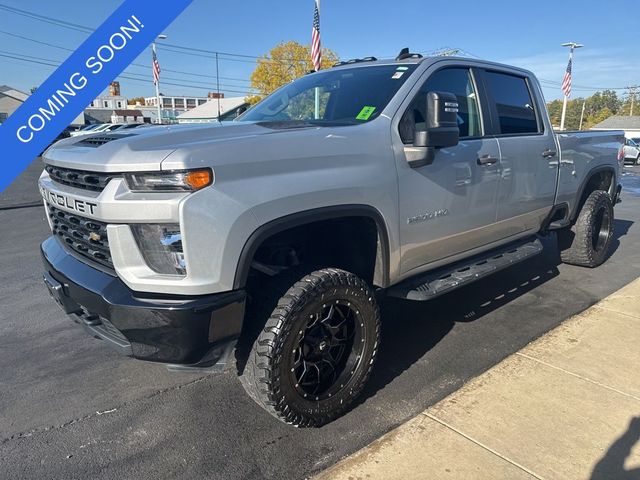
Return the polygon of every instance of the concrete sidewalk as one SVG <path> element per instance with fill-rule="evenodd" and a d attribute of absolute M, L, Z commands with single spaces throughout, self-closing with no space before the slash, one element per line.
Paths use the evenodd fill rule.
<path fill-rule="evenodd" d="M 570 479 L 613 480 L 640 479 L 640 278 L 568 321 L 497 365 L 439 403 L 318 476 L 316 480 L 399 479 Z"/>

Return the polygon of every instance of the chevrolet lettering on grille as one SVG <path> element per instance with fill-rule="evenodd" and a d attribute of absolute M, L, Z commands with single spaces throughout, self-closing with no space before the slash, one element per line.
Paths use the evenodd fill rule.
<path fill-rule="evenodd" d="M 52 192 L 43 187 L 40 187 L 41 194 L 45 201 L 54 205 L 60 206 L 83 213 L 95 214 L 95 210 L 98 204 L 92 202 L 70 198 L 64 195 Z"/>

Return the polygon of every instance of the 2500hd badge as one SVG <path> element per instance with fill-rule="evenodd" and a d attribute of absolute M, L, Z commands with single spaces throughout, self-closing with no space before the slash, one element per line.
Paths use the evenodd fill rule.
<path fill-rule="evenodd" d="M 94 214 L 95 207 L 97 207 L 97 204 L 83 200 L 73 199 L 57 193 L 52 192 L 43 187 L 40 187 L 40 191 L 43 198 L 47 202 L 74 210 L 81 213 L 85 213 Z"/>

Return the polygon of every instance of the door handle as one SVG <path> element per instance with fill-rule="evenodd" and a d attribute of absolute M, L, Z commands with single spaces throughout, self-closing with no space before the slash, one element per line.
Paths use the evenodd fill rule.
<path fill-rule="evenodd" d="M 499 160 L 498 157 L 494 157 L 488 154 L 478 157 L 477 161 L 478 165 L 490 165 L 494 164 Z"/>
<path fill-rule="evenodd" d="M 551 158 L 556 156 L 557 155 L 557 151 L 549 149 L 546 150 L 542 152 L 542 156 L 545 158 Z"/>

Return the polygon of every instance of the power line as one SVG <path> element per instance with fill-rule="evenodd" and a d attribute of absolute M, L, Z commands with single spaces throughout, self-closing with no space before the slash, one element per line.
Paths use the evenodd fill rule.
<path fill-rule="evenodd" d="M 171 43 L 163 42 L 162 49 L 168 51 L 172 51 L 176 53 L 183 53 L 189 55 L 209 58 L 213 58 L 216 54 L 224 57 L 219 60 L 238 61 L 236 62 L 254 63 L 259 59 L 281 63 L 290 63 L 277 60 L 271 59 L 266 56 L 261 56 L 242 54 L 195 48 Z M 48 16 L 38 14 L 34 12 L 23 10 L 0 3 L 0 9 L 4 10 L 11 13 L 35 20 L 47 23 L 55 26 L 85 33 L 91 33 L 95 30 L 87 26 L 74 23 Z M 306 60 L 291 60 L 295 62 L 306 62 Z"/>
<path fill-rule="evenodd" d="M 3 34 L 42 45 L 70 52 L 74 51 L 73 49 L 47 42 L 41 41 L 7 31 L 0 30 L 0 34 Z M 176 70 L 165 68 L 163 66 L 163 71 L 174 73 L 179 73 L 185 75 L 204 78 L 209 78 L 216 79 L 216 75 L 210 75 L 180 70 Z M 240 78 L 228 77 L 222 77 L 221 75 L 220 79 L 250 83 L 250 80 Z M 150 66 L 134 62 L 129 66 L 147 69 L 151 68 Z"/>
<path fill-rule="evenodd" d="M 28 63 L 43 65 L 56 68 L 60 65 L 59 63 L 48 61 L 44 59 L 39 60 L 29 56 L 31 58 L 24 58 L 27 56 L 17 56 L 0 53 L 0 57 L 8 58 L 21 61 Z M 200 86 L 189 84 L 170 82 L 163 82 L 163 85 L 177 86 L 201 90 L 210 91 L 211 87 Z M 132 74 L 122 74 L 117 78 L 122 78 L 133 81 L 148 83 L 152 83 L 152 80 L 130 76 Z M 247 95 L 255 94 L 250 89 L 242 90 L 237 90 L 228 88 L 224 88 L 225 92 Z"/>
<path fill-rule="evenodd" d="M 0 4 L 0 9 L 7 11 L 14 14 L 33 19 L 54 25 L 65 28 L 86 33 L 90 33 L 94 30 L 88 27 L 58 19 L 19 9 L 4 4 Z"/>
<path fill-rule="evenodd" d="M 9 57 L 11 58 L 20 59 L 24 57 L 30 59 L 47 62 L 55 62 L 54 65 L 60 65 L 62 62 L 45 58 L 23 54 L 15 52 L 0 50 L 0 54 L 11 55 L 15 55 L 15 57 Z M 239 88 L 247 88 L 243 85 L 235 85 L 224 83 L 226 84 L 220 84 L 224 87 Z M 204 85 L 208 85 L 210 89 L 213 88 L 209 82 L 205 82 L 188 80 L 190 82 L 196 84 Z M 182 78 L 168 77 L 163 77 L 168 80 L 181 81 L 187 81 Z M 146 77 L 142 74 L 132 72 L 122 72 L 131 75 Z"/>
<path fill-rule="evenodd" d="M 176 53 L 203 58 L 215 59 L 217 54 L 220 60 L 254 64 L 259 60 L 269 62 L 288 64 L 292 62 L 303 63 L 308 60 L 298 60 L 284 61 L 272 59 L 265 55 L 261 56 L 242 54 L 197 48 L 164 42 L 158 48 L 168 53 Z M 63 28 L 85 33 L 91 33 L 95 30 L 88 26 L 20 9 L 0 3 L 0 8 L 10 13 Z M 443 47 L 437 50 L 426 52 L 420 52 L 429 55 L 436 55 L 440 53 L 456 50 L 464 56 L 475 58 L 482 58 L 464 49 L 457 48 Z M 72 49 L 33 39 L 20 35 L 0 30 L 0 33 L 36 43 L 72 52 Z M 617 87 L 600 87 L 573 85 L 573 89 L 579 91 L 628 90 L 627 86 Z M 211 75 L 167 69 L 165 67 L 164 71 L 197 77 L 217 79 L 216 75 Z M 561 82 L 539 78 L 540 82 L 549 86 L 560 86 Z M 249 80 L 229 77 L 219 77 L 224 80 L 237 81 L 249 83 Z M 146 65 L 132 62 L 131 66 L 142 68 L 150 68 Z"/>

